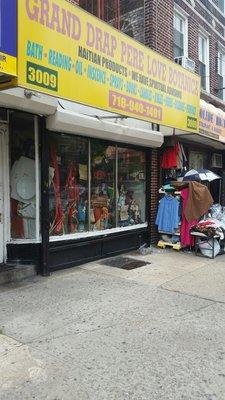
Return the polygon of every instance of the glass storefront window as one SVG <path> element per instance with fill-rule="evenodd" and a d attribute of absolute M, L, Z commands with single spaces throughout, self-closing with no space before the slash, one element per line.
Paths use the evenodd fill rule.
<path fill-rule="evenodd" d="M 70 135 L 51 133 L 49 149 L 50 155 L 50 163 L 49 176 L 50 182 L 49 199 L 50 221 L 50 236 L 55 236 L 88 232 L 99 232 L 116 228 L 134 226 L 146 222 L 146 156 L 145 152 L 115 145 L 99 140 L 85 139 Z"/>
<path fill-rule="evenodd" d="M 118 226 L 122 227 L 127 226 L 140 224 L 145 222 L 146 218 L 146 163 L 145 154 L 146 153 L 126 148 L 118 148 L 118 199 L 117 203 L 118 215 Z"/>
<path fill-rule="evenodd" d="M 115 190 L 116 154 L 116 148 L 113 146 L 103 144 L 99 141 L 93 141 L 91 144 L 91 198 L 90 221 L 91 230 L 98 231 L 114 228 L 116 225 L 116 194 Z"/>
<path fill-rule="evenodd" d="M 88 140 L 61 134 L 52 134 L 50 140 L 50 163 L 49 176 L 50 182 L 49 199 L 50 221 L 50 235 L 55 236 L 87 231 L 88 227 Z"/>
<path fill-rule="evenodd" d="M 11 239 L 32 239 L 36 238 L 36 184 L 35 161 L 35 146 L 34 123 L 34 116 L 20 112 L 12 114 L 11 124 L 10 153 L 10 195 L 11 217 Z"/>

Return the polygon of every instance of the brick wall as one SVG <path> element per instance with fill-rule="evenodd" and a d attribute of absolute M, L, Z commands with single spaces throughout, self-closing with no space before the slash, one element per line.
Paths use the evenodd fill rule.
<path fill-rule="evenodd" d="M 145 43 L 145 30 L 143 29 L 144 21 L 144 1 L 140 1 L 140 7 L 137 7 L 130 11 L 128 11 L 122 14 L 120 20 L 120 26 L 122 31 L 141 43 Z"/>
<path fill-rule="evenodd" d="M 149 220 L 150 228 L 150 233 L 151 243 L 156 243 L 158 239 L 158 233 L 155 224 L 156 217 L 158 206 L 159 196 L 158 192 L 159 188 L 159 172 L 158 174 L 159 168 L 159 150 L 155 149 L 152 150 L 151 159 L 151 169 L 150 196 L 150 222 Z"/>
<path fill-rule="evenodd" d="M 174 0 L 145 0 L 145 44 L 154 50 L 171 59 L 173 59 L 173 24 L 174 4 Z"/>
<path fill-rule="evenodd" d="M 196 2 L 195 9 L 194 9 L 182 0 L 175 0 L 175 3 L 179 5 L 188 15 L 188 52 L 189 57 L 195 61 L 196 65 L 196 71 L 198 74 L 199 68 L 198 42 L 200 26 L 209 34 L 210 60 L 210 91 L 213 96 L 217 96 L 217 92 L 216 90 L 219 86 L 217 68 L 218 42 L 225 46 L 225 39 L 219 35 L 224 34 L 224 30 L 221 26 L 221 24 L 225 27 L 225 18 L 212 4 L 208 4 L 208 10 L 204 6 L 204 2 L 200 3 Z M 225 110 L 225 105 L 221 103 L 221 101 L 211 97 L 208 93 L 203 93 L 202 98 L 218 107 L 219 107 Z M 217 20 L 217 18 L 220 21 L 220 25 Z"/>

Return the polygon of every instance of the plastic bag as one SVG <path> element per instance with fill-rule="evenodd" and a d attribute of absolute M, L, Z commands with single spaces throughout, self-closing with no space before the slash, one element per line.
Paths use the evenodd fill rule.
<path fill-rule="evenodd" d="M 199 245 L 200 250 L 203 255 L 210 258 L 214 257 L 218 255 L 220 251 L 220 245 L 218 241 L 219 240 L 214 239 L 211 239 L 207 242 L 200 242 Z M 213 240 L 214 240 L 214 256 L 213 253 Z"/>
<path fill-rule="evenodd" d="M 211 208 L 211 214 L 212 218 L 219 220 L 221 220 L 222 216 L 222 206 L 219 204 L 213 204 Z"/>
<path fill-rule="evenodd" d="M 150 254 L 152 251 L 151 247 L 148 247 L 147 243 L 144 243 L 144 244 L 140 246 L 138 250 L 139 254 L 144 255 Z"/>

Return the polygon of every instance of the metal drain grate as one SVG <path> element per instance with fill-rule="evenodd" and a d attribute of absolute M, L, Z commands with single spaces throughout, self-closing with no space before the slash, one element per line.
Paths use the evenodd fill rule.
<path fill-rule="evenodd" d="M 111 266 L 109 267 L 114 267 L 127 270 L 131 270 L 145 266 L 151 263 L 143 261 L 140 261 L 140 260 L 127 257 L 112 257 L 114 258 L 107 259 L 101 262 L 102 265 Z"/>

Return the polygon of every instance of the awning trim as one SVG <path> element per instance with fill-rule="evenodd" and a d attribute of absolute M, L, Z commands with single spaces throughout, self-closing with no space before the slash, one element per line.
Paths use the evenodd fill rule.
<path fill-rule="evenodd" d="M 130 127 L 117 122 L 113 122 L 102 120 L 82 114 L 60 108 L 59 107 L 55 114 L 47 117 L 47 130 L 75 134 L 79 134 L 84 136 L 93 137 L 106 140 L 110 140 L 123 143 L 127 143 L 140 146 L 156 148 L 161 146 L 163 144 L 164 138 L 162 134 L 157 131 L 135 128 Z"/>

